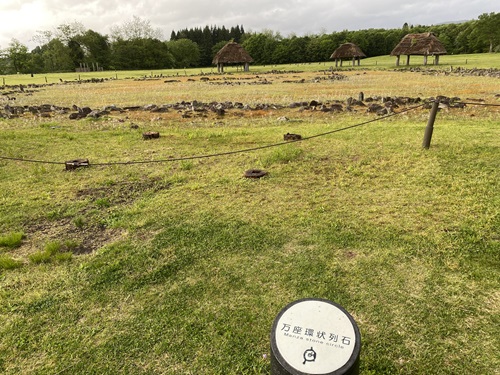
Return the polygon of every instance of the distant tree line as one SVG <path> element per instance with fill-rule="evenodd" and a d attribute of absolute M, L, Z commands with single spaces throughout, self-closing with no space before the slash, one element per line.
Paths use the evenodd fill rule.
<path fill-rule="evenodd" d="M 40 31 L 32 38 L 38 46 L 29 52 L 28 47 L 13 38 L 6 49 L 0 49 L 0 74 L 25 73 L 42 73 L 72 71 L 76 69 L 105 70 L 165 69 L 172 68 L 209 67 L 213 57 L 224 44 L 232 40 L 242 44 L 253 58 L 256 64 L 276 64 L 318 62 L 328 61 L 331 54 L 341 43 L 350 42 L 357 44 L 368 57 L 388 55 L 405 34 L 411 33 L 432 32 L 441 40 L 449 54 L 500 52 L 500 13 L 484 13 L 475 20 L 465 22 L 428 26 L 404 24 L 400 29 L 372 29 L 315 34 L 303 36 L 290 35 L 284 38 L 280 33 L 269 30 L 258 32 L 246 32 L 242 26 L 224 27 L 210 26 L 172 31 L 169 42 L 162 40 L 162 30 L 152 28 L 149 21 L 136 17 L 111 30 L 110 35 L 104 35 L 89 29 L 77 22 L 59 25 L 54 31 Z"/>
<path fill-rule="evenodd" d="M 432 32 L 440 39 L 449 54 L 479 53 L 488 52 L 500 52 L 500 13 L 483 14 L 476 20 L 460 23 L 454 23 L 430 26 L 415 26 L 405 23 L 401 29 L 370 29 L 354 31 L 345 30 L 328 34 L 283 37 L 278 33 L 268 30 L 257 33 L 246 33 L 243 38 L 243 46 L 253 58 L 257 64 L 278 64 L 328 61 L 334 50 L 343 43 L 348 42 L 357 44 L 368 57 L 388 55 L 405 35 L 409 33 L 417 33 Z"/>

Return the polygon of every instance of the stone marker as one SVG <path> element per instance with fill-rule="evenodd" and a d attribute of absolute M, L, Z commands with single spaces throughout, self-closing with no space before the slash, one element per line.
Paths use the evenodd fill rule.
<path fill-rule="evenodd" d="M 359 361 L 361 342 L 360 332 L 354 320 L 346 310 L 337 304 L 328 300 L 308 298 L 293 302 L 283 308 L 274 321 L 271 333 L 271 375 L 301 375 L 310 374 L 333 375 L 359 375 Z"/>

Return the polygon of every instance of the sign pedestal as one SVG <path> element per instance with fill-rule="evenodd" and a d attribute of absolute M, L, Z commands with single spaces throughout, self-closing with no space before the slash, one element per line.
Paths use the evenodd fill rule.
<path fill-rule="evenodd" d="M 352 316 L 341 306 L 330 301 L 322 299 L 311 299 L 307 298 L 293 302 L 283 308 L 274 321 L 271 333 L 271 375 L 359 375 L 359 361 L 361 342 L 360 332 Z"/>

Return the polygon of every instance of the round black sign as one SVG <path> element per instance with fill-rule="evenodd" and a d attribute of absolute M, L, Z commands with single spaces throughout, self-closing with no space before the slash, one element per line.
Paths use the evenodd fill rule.
<path fill-rule="evenodd" d="M 357 375 L 359 371 L 359 359 L 361 343 L 361 338 L 359 330 L 352 316 L 341 306 L 328 300 L 307 298 L 293 302 L 283 308 L 274 321 L 271 333 L 271 375 Z"/>

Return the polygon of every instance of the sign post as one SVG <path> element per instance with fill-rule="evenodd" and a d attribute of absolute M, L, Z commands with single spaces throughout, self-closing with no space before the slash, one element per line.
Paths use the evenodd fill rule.
<path fill-rule="evenodd" d="M 352 316 L 341 306 L 328 300 L 307 298 L 299 300 L 291 303 L 281 310 L 273 324 L 271 334 L 271 375 L 359 375 L 359 361 L 361 342 L 360 332 Z"/>

